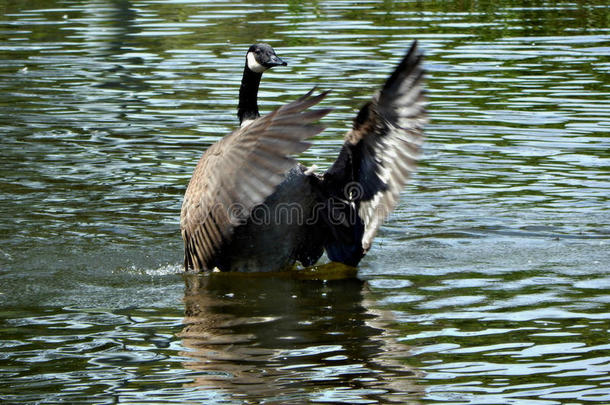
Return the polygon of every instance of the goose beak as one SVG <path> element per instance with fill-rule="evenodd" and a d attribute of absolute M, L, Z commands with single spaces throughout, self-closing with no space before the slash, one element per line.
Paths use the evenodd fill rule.
<path fill-rule="evenodd" d="M 287 62 L 286 62 L 280 58 L 276 55 L 272 55 L 270 59 L 266 64 L 266 67 L 269 68 L 276 66 L 287 66 Z"/>

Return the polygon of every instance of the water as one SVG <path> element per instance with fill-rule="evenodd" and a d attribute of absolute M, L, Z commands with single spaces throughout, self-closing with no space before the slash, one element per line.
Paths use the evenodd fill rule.
<path fill-rule="evenodd" d="M 0 202 L 0 399 L 4 402 L 135 403 L 408 403 L 553 404 L 610 403 L 610 253 L 610 100 L 610 11 L 605 1 L 546 2 L 537 0 L 470 1 L 266 2 L 143 1 L 5 0 L 0 5 Z M 236 100 L 245 50 L 255 40 L 267 40 L 290 65 L 265 74 L 261 87 L 261 110 L 268 111 L 316 86 L 335 89 L 323 104 L 337 107 L 323 122 L 328 128 L 300 160 L 326 168 L 333 160 L 357 107 L 373 93 L 415 37 L 426 53 L 431 120 L 423 162 L 400 203 L 356 273 L 334 267 L 299 276 L 184 275 L 178 222 L 182 194 L 201 151 L 236 126 Z"/>

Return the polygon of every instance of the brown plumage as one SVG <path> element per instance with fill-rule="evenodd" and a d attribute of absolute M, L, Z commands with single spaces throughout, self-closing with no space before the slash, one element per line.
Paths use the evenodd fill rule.
<path fill-rule="evenodd" d="M 185 268 L 199 270 L 210 268 L 215 255 L 222 247 L 224 241 L 230 239 L 234 228 L 247 220 L 253 208 L 264 201 L 284 179 L 284 173 L 296 164 L 295 160 L 289 156 L 306 150 L 311 144 L 304 141 L 322 131 L 323 127 L 313 124 L 328 113 L 330 109 L 306 110 L 310 107 L 318 103 L 326 96 L 327 92 L 312 97 L 312 90 L 304 96 L 249 124 L 236 130 L 213 145 L 203 154 L 196 167 L 184 197 L 181 216 L 181 231 L 185 246 Z"/>
<path fill-rule="evenodd" d="M 422 57 L 415 41 L 406 55 L 386 81 L 380 92 L 361 108 L 334 164 L 322 175 L 317 175 L 289 157 L 306 149 L 311 145 L 305 141 L 323 129 L 314 123 L 328 113 L 328 109 L 307 109 L 323 100 L 326 92 L 314 97 L 311 92 L 259 119 L 256 95 L 262 72 L 269 67 L 285 64 L 267 44 L 255 44 L 249 50 L 240 93 L 239 116 L 243 126 L 210 147 L 200 159 L 186 192 L 182 208 L 181 229 L 185 245 L 185 269 L 210 270 L 215 267 L 225 271 L 268 271 L 281 269 L 298 261 L 307 266 L 315 263 L 325 250 L 330 260 L 356 266 L 369 249 L 379 227 L 396 205 L 400 192 L 415 169 L 423 139 L 423 127 L 427 121 L 423 81 Z M 256 209 L 261 207 L 271 214 L 271 220 L 264 223 L 256 220 Z M 296 216 L 289 218 L 276 214 L 286 207 L 297 208 Z"/>

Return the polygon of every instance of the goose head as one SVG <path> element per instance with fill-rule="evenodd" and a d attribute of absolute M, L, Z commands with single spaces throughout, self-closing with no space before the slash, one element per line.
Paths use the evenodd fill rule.
<path fill-rule="evenodd" d="M 246 57 L 246 65 L 248 69 L 256 73 L 262 73 L 268 69 L 277 66 L 285 66 L 288 64 L 283 60 L 277 56 L 273 48 L 269 45 L 265 43 L 258 43 L 252 45 L 248 50 Z"/>

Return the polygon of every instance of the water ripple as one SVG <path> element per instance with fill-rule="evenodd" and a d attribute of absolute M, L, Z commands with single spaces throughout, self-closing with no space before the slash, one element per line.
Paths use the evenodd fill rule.
<path fill-rule="evenodd" d="M 254 402 L 415 403 L 423 402 L 543 404 L 570 402 L 608 403 L 608 313 L 609 174 L 608 7 L 603 0 L 580 2 L 367 2 L 342 1 L 241 3 L 230 1 L 172 0 L 61 2 L 36 0 L 3 4 L 0 25 L 0 129 L 3 133 L 0 166 L 0 400 L 8 402 L 162 402 L 233 403 Z M 358 106 L 370 97 L 415 37 L 425 51 L 431 122 L 420 169 L 359 269 L 360 280 L 319 281 L 181 276 L 181 244 L 178 226 L 181 198 L 193 168 L 202 151 L 236 126 L 235 108 L 245 48 L 253 41 L 269 41 L 290 64 L 266 74 L 261 86 L 261 109 L 267 112 L 316 86 L 333 90 L 324 103 L 337 108 L 322 122 L 328 128 L 299 159 L 326 168 L 333 162 Z"/>

